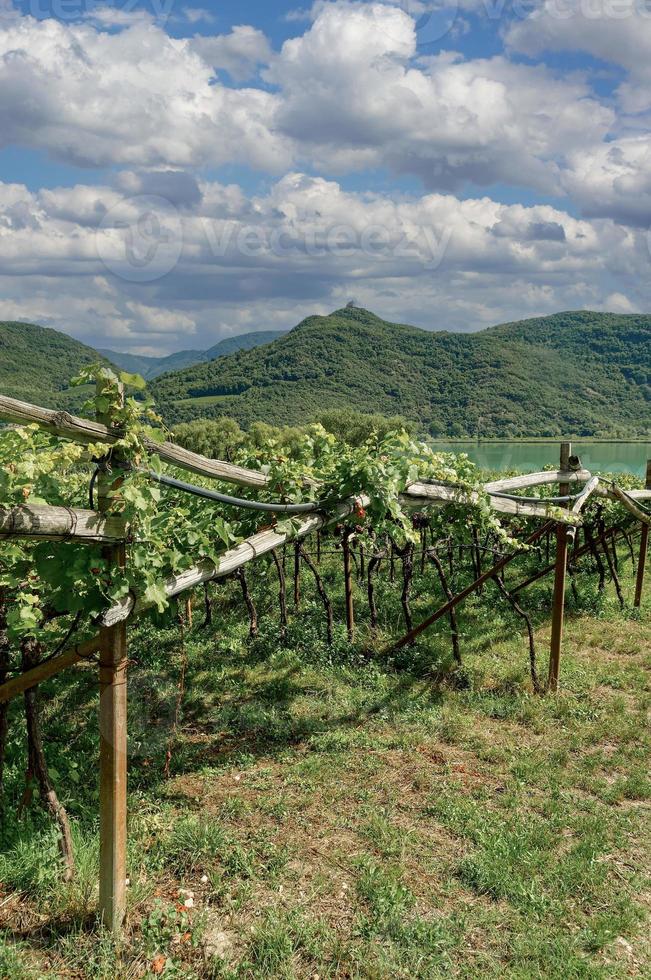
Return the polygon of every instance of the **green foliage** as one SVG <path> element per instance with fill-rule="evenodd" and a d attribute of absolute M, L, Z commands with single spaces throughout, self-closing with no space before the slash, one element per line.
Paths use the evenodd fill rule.
<path fill-rule="evenodd" d="M 174 438 L 181 445 L 190 450 L 209 457 L 232 461 L 239 452 L 263 449 L 271 441 L 286 454 L 293 455 L 297 453 L 302 442 L 309 433 L 310 426 L 273 426 L 261 421 L 254 422 L 245 433 L 235 420 L 223 416 L 215 419 L 199 419 L 176 425 L 174 429 Z M 369 414 L 349 408 L 326 411 L 317 420 L 325 430 L 335 436 L 338 441 L 358 448 L 373 438 L 380 440 L 397 431 L 413 432 L 415 426 L 399 416 L 389 418 L 376 414 Z"/>
<path fill-rule="evenodd" d="M 230 417 L 247 430 L 256 422 L 293 428 L 317 420 L 340 438 L 357 443 L 366 438 L 360 416 L 379 413 L 393 422 L 399 418 L 432 436 L 453 437 L 589 436 L 608 437 L 649 435 L 651 317 L 643 315 L 621 315 L 580 311 L 506 324 L 475 333 L 430 332 L 384 321 L 365 310 L 346 308 L 325 317 L 309 317 L 287 334 L 267 330 L 226 339 L 206 352 L 183 351 L 163 359 L 101 351 L 125 369 L 151 379 L 152 391 L 168 423 L 176 426 L 200 418 Z M 93 351 L 61 333 L 24 323 L 1 323 L 0 330 L 0 391 L 8 395 L 43 405 L 78 410 L 81 398 L 67 387 L 68 377 L 97 358 Z M 356 413 L 347 424 L 346 412 Z"/>
<path fill-rule="evenodd" d="M 160 508 L 161 490 L 137 467 L 147 454 L 143 439 L 160 439 L 162 430 L 151 427 L 158 420 L 148 401 L 140 402 L 129 396 L 121 407 L 118 398 L 118 375 L 99 365 L 83 370 L 75 383 L 84 385 L 94 380 L 99 386 L 92 406 L 101 413 L 111 412 L 116 425 L 124 431 L 107 457 L 105 445 L 79 446 L 61 441 L 34 426 L 0 430 L 0 505 L 10 506 L 25 503 L 77 507 L 87 506 L 91 475 L 98 459 L 115 479 L 110 490 L 111 511 L 127 522 L 130 538 L 126 571 L 108 564 L 99 546 L 79 546 L 75 541 L 26 543 L 25 539 L 4 543 L 0 552 L 0 587 L 14 596 L 6 618 L 12 637 L 34 636 L 50 646 L 64 636 L 70 624 L 69 616 L 82 616 L 85 623 L 134 590 L 161 611 L 168 605 L 161 583 L 167 574 L 187 568 L 203 557 L 217 561 L 218 551 L 234 539 L 227 523 L 212 507 L 201 507 L 191 498 L 182 498 L 174 508 Z M 155 456 L 148 458 L 151 466 L 160 466 Z"/>
<path fill-rule="evenodd" d="M 207 457 L 231 461 L 244 441 L 244 434 L 237 423 L 233 419 L 223 418 L 212 420 L 199 419 L 188 423 L 181 423 L 175 427 L 174 438 L 183 447 Z"/>
<path fill-rule="evenodd" d="M 132 374 L 136 374 L 148 380 L 168 371 L 176 370 L 271 342 L 282 335 L 282 331 L 260 331 L 227 338 L 205 351 L 183 351 L 161 358 L 127 354 L 105 349 L 97 351 L 59 331 L 24 322 L 0 321 L 0 392 L 4 395 L 46 407 L 79 411 L 85 393 L 69 387 L 69 379 L 100 359 L 106 365 L 112 364 Z"/>
<path fill-rule="evenodd" d="M 152 389 L 167 421 L 174 424 L 197 418 L 233 417 L 244 428 L 259 420 L 276 425 L 302 425 L 311 420 L 324 420 L 324 414 L 341 408 L 404 417 L 432 435 L 465 436 L 480 434 L 487 437 L 644 435 L 649 433 L 651 317 L 578 311 L 508 324 L 471 334 L 426 331 L 386 322 L 364 309 L 342 309 L 330 315 L 309 317 L 288 334 L 261 349 L 236 353 L 229 358 L 166 375 L 153 383 Z"/>
<path fill-rule="evenodd" d="M 93 349 L 58 331 L 23 322 L 0 322 L 0 392 L 4 395 L 47 407 L 72 409 L 79 407 L 83 395 L 69 388 L 69 379 L 75 375 L 84 367 L 96 362 L 99 356 Z"/>
<path fill-rule="evenodd" d="M 148 956 L 152 957 L 170 945 L 175 937 L 185 934 L 196 942 L 196 938 L 190 929 L 191 921 L 188 913 L 181 908 L 171 905 L 165 905 L 161 900 L 157 900 L 151 912 L 144 920 L 142 924 L 143 943 Z"/>
<path fill-rule="evenodd" d="M 350 407 L 336 409 L 332 409 L 319 415 L 317 419 L 327 431 L 331 433 L 339 440 L 354 446 L 360 446 L 373 437 L 381 439 L 393 432 L 403 430 L 410 433 L 415 431 L 416 425 L 401 416 L 386 417 L 376 413 L 367 413 L 356 410 Z"/>
<path fill-rule="evenodd" d="M 221 551 L 267 526 L 270 517 L 245 509 L 221 506 L 180 492 L 164 491 L 149 479 L 144 464 L 160 471 L 160 460 L 147 449 L 146 440 L 159 441 L 163 436 L 150 399 L 120 398 L 119 381 L 142 386 L 138 376 L 117 376 L 110 368 L 94 365 L 83 369 L 73 384 L 87 386 L 93 381 L 95 396 L 86 407 L 90 414 L 109 418 L 120 435 L 109 451 L 101 444 L 82 447 L 59 440 L 33 426 L 0 430 L 0 504 L 12 506 L 23 503 L 86 507 L 93 470 L 108 484 L 110 512 L 122 518 L 129 529 L 126 568 L 108 562 L 100 546 L 79 546 L 73 541 L 7 542 L 0 553 L 0 587 L 14 596 L 6 619 L 11 638 L 34 637 L 51 648 L 67 637 L 70 627 L 81 632 L 109 606 L 133 594 L 162 614 L 168 605 L 163 581 L 207 559 L 218 566 Z M 414 539 L 413 523 L 398 499 L 402 489 L 415 480 L 432 478 L 455 481 L 478 496 L 471 509 L 478 526 L 502 532 L 481 491 L 478 475 L 465 456 L 438 454 L 403 431 L 369 429 L 372 435 L 358 446 L 341 442 L 319 425 L 293 430 L 273 430 L 259 422 L 245 440 L 235 424 L 224 421 L 186 427 L 186 436 L 194 438 L 196 447 L 211 454 L 228 440 L 235 461 L 260 468 L 269 476 L 268 486 L 258 494 L 260 500 L 325 501 L 332 514 L 343 499 L 358 501 L 349 520 L 359 533 L 373 539 L 390 533 L 396 540 Z M 448 507 L 445 520 L 466 527 L 468 506 Z M 290 533 L 294 524 L 288 520 L 274 522 L 278 531 Z"/>

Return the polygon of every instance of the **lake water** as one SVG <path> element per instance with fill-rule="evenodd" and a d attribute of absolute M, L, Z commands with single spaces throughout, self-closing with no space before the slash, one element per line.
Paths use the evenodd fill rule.
<path fill-rule="evenodd" d="M 514 470 L 518 472 L 540 471 L 546 464 L 558 465 L 560 448 L 560 443 L 495 442 L 467 443 L 434 441 L 434 448 L 441 451 L 467 454 L 471 460 L 483 469 L 500 471 L 505 470 Z M 584 467 L 594 473 L 605 472 L 628 472 L 644 477 L 647 459 L 651 459 L 651 443 L 596 442 L 572 441 L 572 452 L 579 456 Z"/>

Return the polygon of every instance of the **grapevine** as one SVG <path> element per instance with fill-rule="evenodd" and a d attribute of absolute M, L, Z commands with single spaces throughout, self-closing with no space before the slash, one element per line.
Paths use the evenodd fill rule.
<path fill-rule="evenodd" d="M 307 569 L 325 619 L 325 641 L 329 648 L 341 641 L 332 576 L 327 567 L 333 556 L 343 559 L 347 647 L 368 657 L 383 655 L 397 668 L 402 661 L 394 655 L 428 625 L 427 619 L 412 632 L 415 604 L 420 601 L 418 578 L 438 588 L 444 603 L 430 619 L 446 615 L 453 670 L 448 677 L 463 685 L 469 683 L 462 656 L 463 628 L 455 609 L 456 601 L 479 589 L 480 596 L 491 576 L 498 596 L 527 630 L 531 684 L 536 694 L 545 691 L 537 669 L 533 620 L 519 594 L 540 575 L 507 587 L 500 563 L 544 546 L 549 560 L 551 523 L 532 534 L 531 519 L 516 514 L 500 520 L 479 472 L 465 454 L 440 453 L 402 430 L 369 436 L 361 445 L 349 445 L 318 424 L 306 426 L 299 438 L 261 425 L 231 447 L 229 462 L 263 473 L 267 480 L 260 488 L 237 491 L 253 502 L 268 504 L 266 513 L 242 506 L 243 498 L 203 499 L 202 488 L 223 495 L 228 485 L 199 476 L 188 490 L 183 471 L 163 462 L 155 448 L 169 437 L 140 379 L 99 366 L 86 369 L 74 383 L 95 386 L 95 397 L 84 407 L 88 415 L 110 419 L 112 441 L 80 446 L 30 425 L 0 429 L 0 508 L 43 505 L 94 510 L 99 475 L 105 516 L 118 518 L 126 528 L 126 563 L 112 563 L 102 545 L 62 539 L 33 541 L 8 538 L 0 547 L 0 684 L 55 657 L 71 643 L 94 637 L 107 611 L 130 597 L 155 616 L 166 616 L 171 600 L 166 581 L 207 562 L 209 579 L 219 568 L 221 555 L 257 534 L 273 529 L 279 542 L 292 539 L 293 602 L 289 603 L 285 545 L 271 550 L 265 587 L 276 594 L 280 645 L 289 646 L 307 589 L 301 588 L 301 569 Z M 602 592 L 608 573 L 623 607 L 625 600 L 619 580 L 617 550 L 612 541 L 613 524 L 629 534 L 616 501 L 601 497 L 584 523 L 582 548 L 574 546 L 569 565 L 573 595 L 578 600 L 577 574 L 582 555 L 595 564 Z M 59 826 L 61 850 L 68 878 L 74 870 L 69 822 L 47 769 L 34 686 L 25 700 L 29 758 L 26 799 L 36 778 L 41 800 Z M 393 647 L 382 649 L 383 626 L 379 584 L 399 594 L 401 623 L 408 631 Z M 249 641 L 255 644 L 259 629 L 258 596 L 242 566 L 233 572 L 249 619 Z M 427 483 L 450 488 L 449 499 L 417 510 Z M 313 521 L 318 509 L 316 549 L 312 554 L 298 532 L 307 513 Z M 0 804 L 8 717 L 5 703 L 0 703 Z M 354 608 L 363 592 L 368 605 L 368 631 L 356 628 Z M 548 484 L 539 491 L 549 517 L 559 516 Z M 175 726 L 180 720 L 185 671 L 184 658 L 174 710 Z M 213 624 L 213 606 L 204 577 L 205 628 Z M 186 627 L 192 629 L 191 594 L 186 592 Z M 303 504 L 301 515 L 282 513 L 282 506 Z M 171 734 L 164 763 L 168 775 L 173 757 Z M 414 485 L 422 487 L 410 497 L 403 490 Z M 632 486 L 635 480 L 622 478 L 618 486 Z"/>
<path fill-rule="evenodd" d="M 169 603 L 161 582 L 169 575 L 185 571 L 203 557 L 218 564 L 221 551 L 267 526 L 257 514 L 228 506 L 218 506 L 158 487 L 143 470 L 143 464 L 161 473 L 160 459 L 147 453 L 146 440 L 162 441 L 166 435 L 149 400 L 132 396 L 119 403 L 119 382 L 134 383 L 134 376 L 117 376 L 107 368 L 93 368 L 76 378 L 77 383 L 99 382 L 97 396 L 85 407 L 89 414 L 112 412 L 121 434 L 107 458 L 105 445 L 80 446 L 60 440 L 32 426 L 4 429 L 0 434 L 0 505 L 9 506 L 25 503 L 85 507 L 97 460 L 110 467 L 112 454 L 119 454 L 125 465 L 123 479 L 110 509 L 129 525 L 126 569 L 109 568 L 99 546 L 80 547 L 72 541 L 28 543 L 6 542 L 0 557 L 0 585 L 13 595 L 6 623 L 11 640 L 32 637 L 52 649 L 65 635 L 72 617 L 78 616 L 87 627 L 109 606 L 133 591 L 162 613 Z M 322 499 L 368 498 L 367 507 L 357 505 L 348 523 L 351 530 L 376 542 L 390 536 L 401 545 L 418 540 L 411 518 L 398 498 L 402 488 L 417 479 L 453 481 L 463 486 L 464 495 L 482 491 L 477 472 L 467 458 L 438 453 L 401 432 L 354 447 L 343 444 L 317 424 L 289 451 L 271 438 L 266 447 L 240 446 L 235 462 L 257 466 L 270 477 L 268 485 L 256 498 L 297 503 Z M 505 531 L 486 503 L 480 502 L 472 509 L 477 525 L 505 537 Z M 446 508 L 445 522 L 468 523 L 468 507 Z M 297 521 L 279 520 L 272 523 L 280 531 L 293 531 Z M 213 482 L 199 479 L 200 485 L 215 487 Z"/>

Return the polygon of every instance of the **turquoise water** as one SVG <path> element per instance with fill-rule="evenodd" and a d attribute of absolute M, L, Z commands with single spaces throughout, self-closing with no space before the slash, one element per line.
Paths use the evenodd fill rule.
<path fill-rule="evenodd" d="M 520 472 L 538 471 L 547 464 L 558 465 L 560 443 L 493 442 L 472 443 L 446 442 L 434 441 L 434 448 L 441 451 L 467 453 L 470 459 L 482 468 L 490 470 L 514 470 Z M 644 477 L 647 459 L 651 459 L 651 442 L 639 443 L 573 441 L 572 452 L 579 456 L 583 465 L 592 472 L 627 472 Z"/>

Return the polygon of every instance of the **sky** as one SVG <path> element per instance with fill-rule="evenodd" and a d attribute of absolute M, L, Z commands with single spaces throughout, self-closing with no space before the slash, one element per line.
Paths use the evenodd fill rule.
<path fill-rule="evenodd" d="M 651 312 L 651 0 L 422 0 L 292 3 L 281 0 L 181 3 L 177 0 L 0 0 L 0 319 L 25 320 L 60 329 L 93 346 L 156 355 L 187 348 L 205 349 L 224 337 L 254 330 L 291 328 L 307 315 L 327 313 L 352 301 L 387 319 L 437 330 L 472 331 L 500 322 L 573 309 Z"/>

